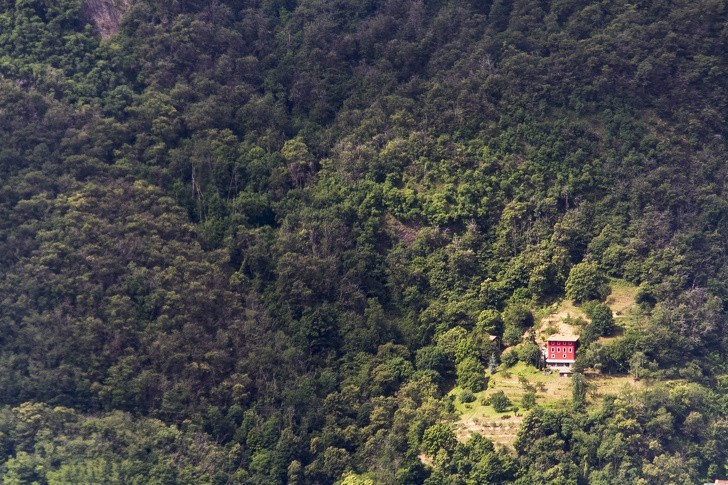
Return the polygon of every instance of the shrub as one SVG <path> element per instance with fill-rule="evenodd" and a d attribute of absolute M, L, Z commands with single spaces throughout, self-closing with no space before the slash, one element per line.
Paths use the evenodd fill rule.
<path fill-rule="evenodd" d="M 476 398 L 473 392 L 467 389 L 462 391 L 458 394 L 458 399 L 463 403 L 469 403 L 473 402 L 477 399 Z"/>
<path fill-rule="evenodd" d="M 524 391 L 529 392 L 535 392 L 535 386 L 529 382 L 527 378 L 522 375 L 519 375 L 518 378 L 519 382 L 524 390 Z"/>
<path fill-rule="evenodd" d="M 496 391 L 491 397 L 491 402 L 493 407 L 496 412 L 504 412 L 512 403 L 508 398 L 503 391 Z"/>
<path fill-rule="evenodd" d="M 588 317 L 592 320 L 592 324 L 599 333 L 599 335 L 611 335 L 614 330 L 614 320 L 611 309 L 606 304 L 595 301 L 591 301 L 584 305 L 584 309 Z"/>
<path fill-rule="evenodd" d="M 506 367 L 512 367 L 517 363 L 519 359 L 518 352 L 514 349 L 510 349 L 502 354 L 501 359 L 503 363 L 504 363 Z"/>
<path fill-rule="evenodd" d="M 533 392 L 526 392 L 523 396 L 521 402 L 522 405 L 524 409 L 528 410 L 532 408 L 536 405 L 536 394 Z"/>

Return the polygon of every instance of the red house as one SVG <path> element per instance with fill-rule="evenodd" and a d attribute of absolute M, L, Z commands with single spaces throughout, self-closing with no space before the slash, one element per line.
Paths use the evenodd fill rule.
<path fill-rule="evenodd" d="M 572 372 L 572 367 L 575 361 L 575 356 L 578 345 L 578 336 L 569 336 L 561 334 L 553 334 L 547 339 L 546 358 L 547 366 L 552 369 L 558 370 L 562 374 L 567 374 Z"/>

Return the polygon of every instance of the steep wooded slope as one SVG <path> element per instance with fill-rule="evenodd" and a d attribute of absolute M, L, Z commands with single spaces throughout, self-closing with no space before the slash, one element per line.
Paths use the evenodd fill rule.
<path fill-rule="evenodd" d="M 64 466 L 70 479 L 102 469 L 119 484 L 135 475 L 121 473 L 139 436 L 111 450 L 86 448 L 85 455 L 49 457 L 37 451 L 45 438 L 22 439 L 25 400 L 75 408 L 71 413 L 33 407 L 57 435 L 81 413 L 111 413 L 103 426 L 130 419 L 162 437 L 180 425 L 179 443 L 198 435 L 200 446 L 183 448 L 189 473 L 175 468 L 172 482 L 333 483 L 349 472 L 369 473 L 376 482 L 580 482 L 693 481 L 726 475 L 726 304 L 728 297 L 726 195 L 726 8 L 724 2 L 472 2 L 400 1 L 132 2 L 116 35 L 101 42 L 87 26 L 80 2 L 36 1 L 0 3 L 0 167 L 4 180 L 0 195 L 0 376 L 3 415 L 4 481 L 48 480 Z M 639 285 L 645 325 L 606 344 L 584 344 L 581 365 L 655 379 L 655 389 L 606 401 L 599 413 L 533 411 L 512 455 L 481 439 L 458 445 L 445 423 L 452 406 L 441 395 L 453 382 L 482 384 L 482 370 L 494 352 L 489 333 L 516 344 L 533 320 L 531 312 L 563 296 L 570 274 L 620 277 Z M 222 472 L 214 477 L 198 453 L 205 453 L 210 440 Z M 434 470 L 422 464 L 421 451 L 434 458 Z M 69 425 L 81 440 L 95 439 Z"/>

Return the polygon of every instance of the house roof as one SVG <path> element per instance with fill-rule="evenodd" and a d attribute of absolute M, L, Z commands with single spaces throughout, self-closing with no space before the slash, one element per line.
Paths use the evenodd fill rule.
<path fill-rule="evenodd" d="M 553 334 L 547 338 L 547 342 L 557 341 L 574 342 L 578 341 L 579 337 L 580 336 L 571 335 L 557 334 Z"/>

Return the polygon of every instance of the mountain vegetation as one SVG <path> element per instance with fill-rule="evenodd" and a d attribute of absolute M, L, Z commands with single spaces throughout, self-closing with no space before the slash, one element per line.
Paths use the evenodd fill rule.
<path fill-rule="evenodd" d="M 728 6 L 722 0 L 512 0 L 271 0 L 155 1 L 3 0 L 0 5 L 0 478 L 3 483 L 295 484 L 692 483 L 728 477 L 728 86 Z M 535 404 L 526 414 L 512 450 L 478 435 L 458 441 L 450 424 L 457 413 L 447 393 L 456 385 L 476 394 L 487 385 L 486 368 L 496 369 L 504 345 L 526 344 L 512 358 L 533 361 L 529 336 L 537 311 L 565 297 L 572 298 L 590 314 L 594 336 L 579 349 L 577 366 L 607 374 L 629 374 L 648 384 L 584 407 L 589 380 L 578 377 L 575 407 L 555 410 Z M 611 277 L 638 286 L 639 324 L 620 329 L 604 303 Z M 97 11 L 109 13 L 110 32 L 93 25 Z"/>

